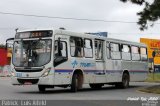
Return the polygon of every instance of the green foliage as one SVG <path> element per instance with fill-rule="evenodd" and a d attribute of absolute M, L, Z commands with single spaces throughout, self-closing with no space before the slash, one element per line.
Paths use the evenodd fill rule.
<path fill-rule="evenodd" d="M 150 3 L 146 0 L 121 0 L 119 1 L 125 2 L 129 1 L 135 4 L 142 5 L 144 5 L 145 6 L 143 10 L 140 12 L 136 14 L 140 16 L 140 17 L 138 22 L 137 22 L 140 26 L 140 30 L 143 30 L 148 28 L 149 21 L 150 22 L 151 22 L 153 23 L 149 25 L 152 26 L 153 26 L 155 21 L 157 21 L 160 17 L 160 0 L 154 0 L 152 1 L 154 2 Z"/>
<path fill-rule="evenodd" d="M 129 1 L 136 4 L 142 5 L 145 1 L 146 0 L 121 0 L 119 1 L 125 2 Z"/>
<path fill-rule="evenodd" d="M 139 89 L 139 91 L 150 93 L 153 93 L 160 94 L 160 85 L 156 85 L 154 86 L 153 86 L 145 88 Z M 160 81 L 160 73 L 152 73 L 148 74 L 148 79 L 147 77 L 146 81 L 151 83 L 151 82 L 155 83 L 155 82 L 159 83 Z"/>
<path fill-rule="evenodd" d="M 148 78 L 145 80 L 148 82 L 160 82 L 160 73 L 150 73 L 149 75 L 148 73 Z"/>
<path fill-rule="evenodd" d="M 145 88 L 140 89 L 139 91 L 150 93 L 160 94 L 160 85 L 157 85 L 153 86 Z"/>

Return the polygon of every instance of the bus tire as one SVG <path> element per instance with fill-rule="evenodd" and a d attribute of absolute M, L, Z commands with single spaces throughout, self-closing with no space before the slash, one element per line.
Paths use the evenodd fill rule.
<path fill-rule="evenodd" d="M 122 83 L 121 81 L 120 87 L 124 89 L 129 87 L 129 75 L 126 73 L 124 73 L 122 79 Z"/>
<path fill-rule="evenodd" d="M 77 92 L 78 88 L 78 75 L 77 74 L 73 74 L 71 86 L 71 91 L 73 92 Z"/>
<path fill-rule="evenodd" d="M 89 84 L 92 89 L 101 89 L 103 85 L 101 84 Z"/>
<path fill-rule="evenodd" d="M 45 92 L 46 88 L 44 85 L 38 85 L 39 92 Z"/>

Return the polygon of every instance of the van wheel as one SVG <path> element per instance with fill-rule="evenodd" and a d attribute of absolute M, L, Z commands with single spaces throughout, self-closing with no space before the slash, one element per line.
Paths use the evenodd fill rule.
<path fill-rule="evenodd" d="M 84 75 L 80 74 L 74 73 L 76 74 L 73 74 L 71 86 L 71 91 L 73 92 L 77 92 L 78 90 L 82 88 L 83 80 L 83 76 Z"/>
<path fill-rule="evenodd" d="M 126 73 L 124 73 L 122 78 L 122 82 L 120 84 L 120 88 L 123 88 L 124 89 L 129 87 L 129 75 Z"/>
<path fill-rule="evenodd" d="M 45 92 L 46 87 L 43 85 L 38 85 L 39 92 Z"/>

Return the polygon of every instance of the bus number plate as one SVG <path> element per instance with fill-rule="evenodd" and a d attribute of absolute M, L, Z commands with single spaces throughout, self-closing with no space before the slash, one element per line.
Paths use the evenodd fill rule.
<path fill-rule="evenodd" d="M 32 85 L 32 83 L 30 82 L 25 82 L 24 85 Z"/>
<path fill-rule="evenodd" d="M 16 73 L 16 77 L 22 77 L 22 73 Z"/>

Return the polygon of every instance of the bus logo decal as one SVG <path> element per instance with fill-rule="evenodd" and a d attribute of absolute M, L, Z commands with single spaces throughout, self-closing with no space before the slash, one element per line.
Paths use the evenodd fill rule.
<path fill-rule="evenodd" d="M 76 66 L 78 65 L 78 62 L 75 60 L 71 63 L 74 69 L 75 67 Z"/>
<path fill-rule="evenodd" d="M 96 65 L 93 63 L 87 63 L 81 62 L 80 65 L 80 67 L 94 67 Z"/>

